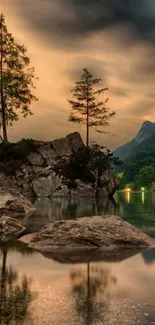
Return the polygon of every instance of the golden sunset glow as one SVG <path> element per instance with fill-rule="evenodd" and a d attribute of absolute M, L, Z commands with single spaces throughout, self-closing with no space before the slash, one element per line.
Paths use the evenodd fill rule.
<path fill-rule="evenodd" d="M 111 127 L 111 136 L 99 135 L 91 131 L 91 140 L 97 140 L 99 143 L 108 145 L 112 149 L 126 142 L 136 135 L 138 129 L 143 121 L 147 119 L 154 121 L 155 117 L 154 105 L 155 101 L 154 93 L 155 73 L 154 53 L 155 54 L 154 44 L 149 41 L 149 36 L 144 38 L 140 37 L 136 39 L 136 34 L 129 24 L 119 22 L 115 25 L 111 24 L 105 28 L 92 29 L 87 31 L 87 25 L 83 27 L 84 31 L 69 31 L 69 24 L 75 26 L 74 22 L 80 18 L 76 13 L 76 8 L 72 8 L 75 1 L 67 1 L 65 6 L 63 0 L 55 1 L 40 0 L 36 1 L 24 0 L 0 0 L 1 10 L 6 17 L 6 22 L 9 30 L 19 42 L 24 44 L 28 50 L 28 54 L 39 78 L 36 84 L 36 94 L 39 98 L 39 102 L 34 103 L 32 107 L 34 114 L 26 119 L 21 119 L 9 129 L 10 140 L 15 141 L 24 137 L 48 140 L 65 135 L 75 130 L 79 130 L 84 138 L 86 130 L 68 122 L 68 117 L 70 108 L 67 99 L 71 97 L 70 91 L 73 87 L 73 83 L 80 77 L 82 69 L 86 67 L 97 77 L 103 78 L 103 86 L 108 87 L 109 107 L 116 111 L 117 116 L 113 119 Z"/>

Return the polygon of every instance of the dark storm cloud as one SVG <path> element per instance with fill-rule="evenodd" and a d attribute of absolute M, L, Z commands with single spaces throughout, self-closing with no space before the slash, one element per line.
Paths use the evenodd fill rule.
<path fill-rule="evenodd" d="M 107 76 L 108 75 L 107 64 L 100 60 L 94 59 L 89 58 L 91 57 L 84 56 L 80 56 L 74 61 L 74 65 L 72 68 L 70 65 L 70 69 L 65 71 L 65 75 L 67 75 L 71 80 L 76 81 L 81 77 L 84 68 L 87 68 L 90 72 L 95 78 L 101 78 L 102 80 L 102 84 L 106 84 L 105 85 L 108 83 Z"/>
<path fill-rule="evenodd" d="M 142 39 L 149 41 L 155 41 L 155 35 L 154 31 L 155 27 L 155 17 L 154 10 L 155 12 L 154 0 L 138 0 L 140 1 L 132 0 L 37 0 L 33 1 L 25 0 L 16 0 L 18 6 L 23 14 L 29 21 L 31 25 L 38 30 L 43 31 L 47 35 L 53 33 L 57 34 L 58 38 L 65 35 L 73 40 L 76 37 L 82 37 L 89 34 L 91 32 L 100 31 L 112 26 L 123 25 L 131 31 L 133 38 Z"/>

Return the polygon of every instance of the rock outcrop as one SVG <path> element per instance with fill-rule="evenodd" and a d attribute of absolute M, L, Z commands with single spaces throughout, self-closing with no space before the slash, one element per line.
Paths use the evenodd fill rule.
<path fill-rule="evenodd" d="M 19 216 L 27 214 L 35 210 L 34 206 L 24 197 L 19 193 L 12 189 L 8 190 L 7 188 L 0 187 L 0 218 L 3 214 L 8 215 L 14 216 L 21 215 Z"/>
<path fill-rule="evenodd" d="M 7 217 L 8 216 L 4 216 L 0 218 L 0 242 L 3 243 L 13 240 L 19 237 L 24 232 L 25 228 L 21 225 L 19 221 L 13 218 Z"/>
<path fill-rule="evenodd" d="M 115 250 L 122 247 L 128 248 L 141 247 L 155 246 L 155 240 L 149 237 L 138 229 L 128 223 L 124 221 L 120 217 L 114 216 L 95 216 L 87 218 L 87 217 L 71 220 L 65 220 L 57 221 L 42 228 L 40 232 L 36 234 L 30 242 L 30 246 L 44 252 L 56 252 L 68 250 L 72 250 L 76 251 L 80 249 L 96 249 L 101 248 L 107 251 Z"/>
<path fill-rule="evenodd" d="M 58 172 L 56 167 L 61 164 L 62 166 L 65 159 L 67 162 L 71 154 L 84 147 L 84 144 L 79 133 L 75 132 L 63 138 L 48 142 L 40 141 L 34 141 L 32 147 L 32 152 L 29 152 L 22 163 L 19 159 L 17 162 L 17 167 L 13 173 L 3 171 L 0 165 L 0 183 L 9 188 L 13 188 L 15 189 L 25 196 L 29 197 L 33 196 L 42 197 L 64 197 L 68 196 L 77 197 L 75 196 L 84 197 L 96 197 L 96 190 L 94 184 L 90 181 L 85 182 L 80 179 L 76 179 L 74 183 Z M 101 187 L 98 193 L 99 195 L 112 196 L 119 186 L 119 181 L 107 171 L 102 176 L 101 182 Z M 5 160 L 2 166 L 3 168 L 5 165 Z M 0 160 L 1 158 L 1 150 L 0 152 Z"/>

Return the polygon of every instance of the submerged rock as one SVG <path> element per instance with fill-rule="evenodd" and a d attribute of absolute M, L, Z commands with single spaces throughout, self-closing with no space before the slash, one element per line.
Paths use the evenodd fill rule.
<path fill-rule="evenodd" d="M 7 242 L 13 240 L 17 238 L 24 232 L 25 228 L 21 225 L 19 221 L 13 218 L 8 217 L 6 216 L 2 216 L 0 220 L 0 242 Z"/>
<path fill-rule="evenodd" d="M 36 234 L 30 242 L 30 246 L 35 248 L 41 251 L 48 252 L 59 252 L 60 249 L 90 249 L 94 248 L 95 249 L 102 247 L 108 252 L 109 248 L 114 250 L 119 247 L 123 247 L 127 248 L 155 246 L 155 240 L 149 237 L 138 229 L 123 220 L 119 217 L 115 216 L 110 216 L 102 216 L 86 217 L 73 220 L 65 220 L 57 221 L 46 226 L 42 228 L 40 232 Z"/>
<path fill-rule="evenodd" d="M 7 214 L 16 215 L 20 215 L 29 213 L 35 210 L 35 207 L 24 197 L 13 189 L 8 190 L 7 188 L 0 187 L 0 216 L 4 214 L 9 215 Z"/>

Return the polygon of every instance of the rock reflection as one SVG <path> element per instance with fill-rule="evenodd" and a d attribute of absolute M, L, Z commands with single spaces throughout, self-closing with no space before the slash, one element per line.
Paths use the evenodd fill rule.
<path fill-rule="evenodd" d="M 32 279 L 30 279 L 25 275 L 21 278 L 19 278 L 18 272 L 11 267 L 12 266 L 7 267 L 7 258 L 8 250 L 7 247 L 1 248 L 1 256 L 0 279 L 0 325 L 23 325 L 26 319 L 26 324 L 33 324 L 30 314 L 28 310 L 30 304 L 37 294 L 31 291 L 31 285 Z"/>
<path fill-rule="evenodd" d="M 142 256 L 145 262 L 145 264 L 150 265 L 154 264 L 155 262 L 155 248 L 150 248 L 152 249 L 144 250 L 146 251 L 142 252 Z"/>
<path fill-rule="evenodd" d="M 113 285 L 115 286 L 118 283 L 116 277 L 112 276 L 108 268 L 104 268 L 100 266 L 93 266 L 88 262 L 86 271 L 81 268 L 70 273 L 70 276 L 72 288 L 72 294 L 75 300 L 76 311 L 80 317 L 82 316 L 85 325 L 96 324 L 100 322 L 104 323 L 104 309 L 107 304 L 110 297 L 110 286 Z"/>

